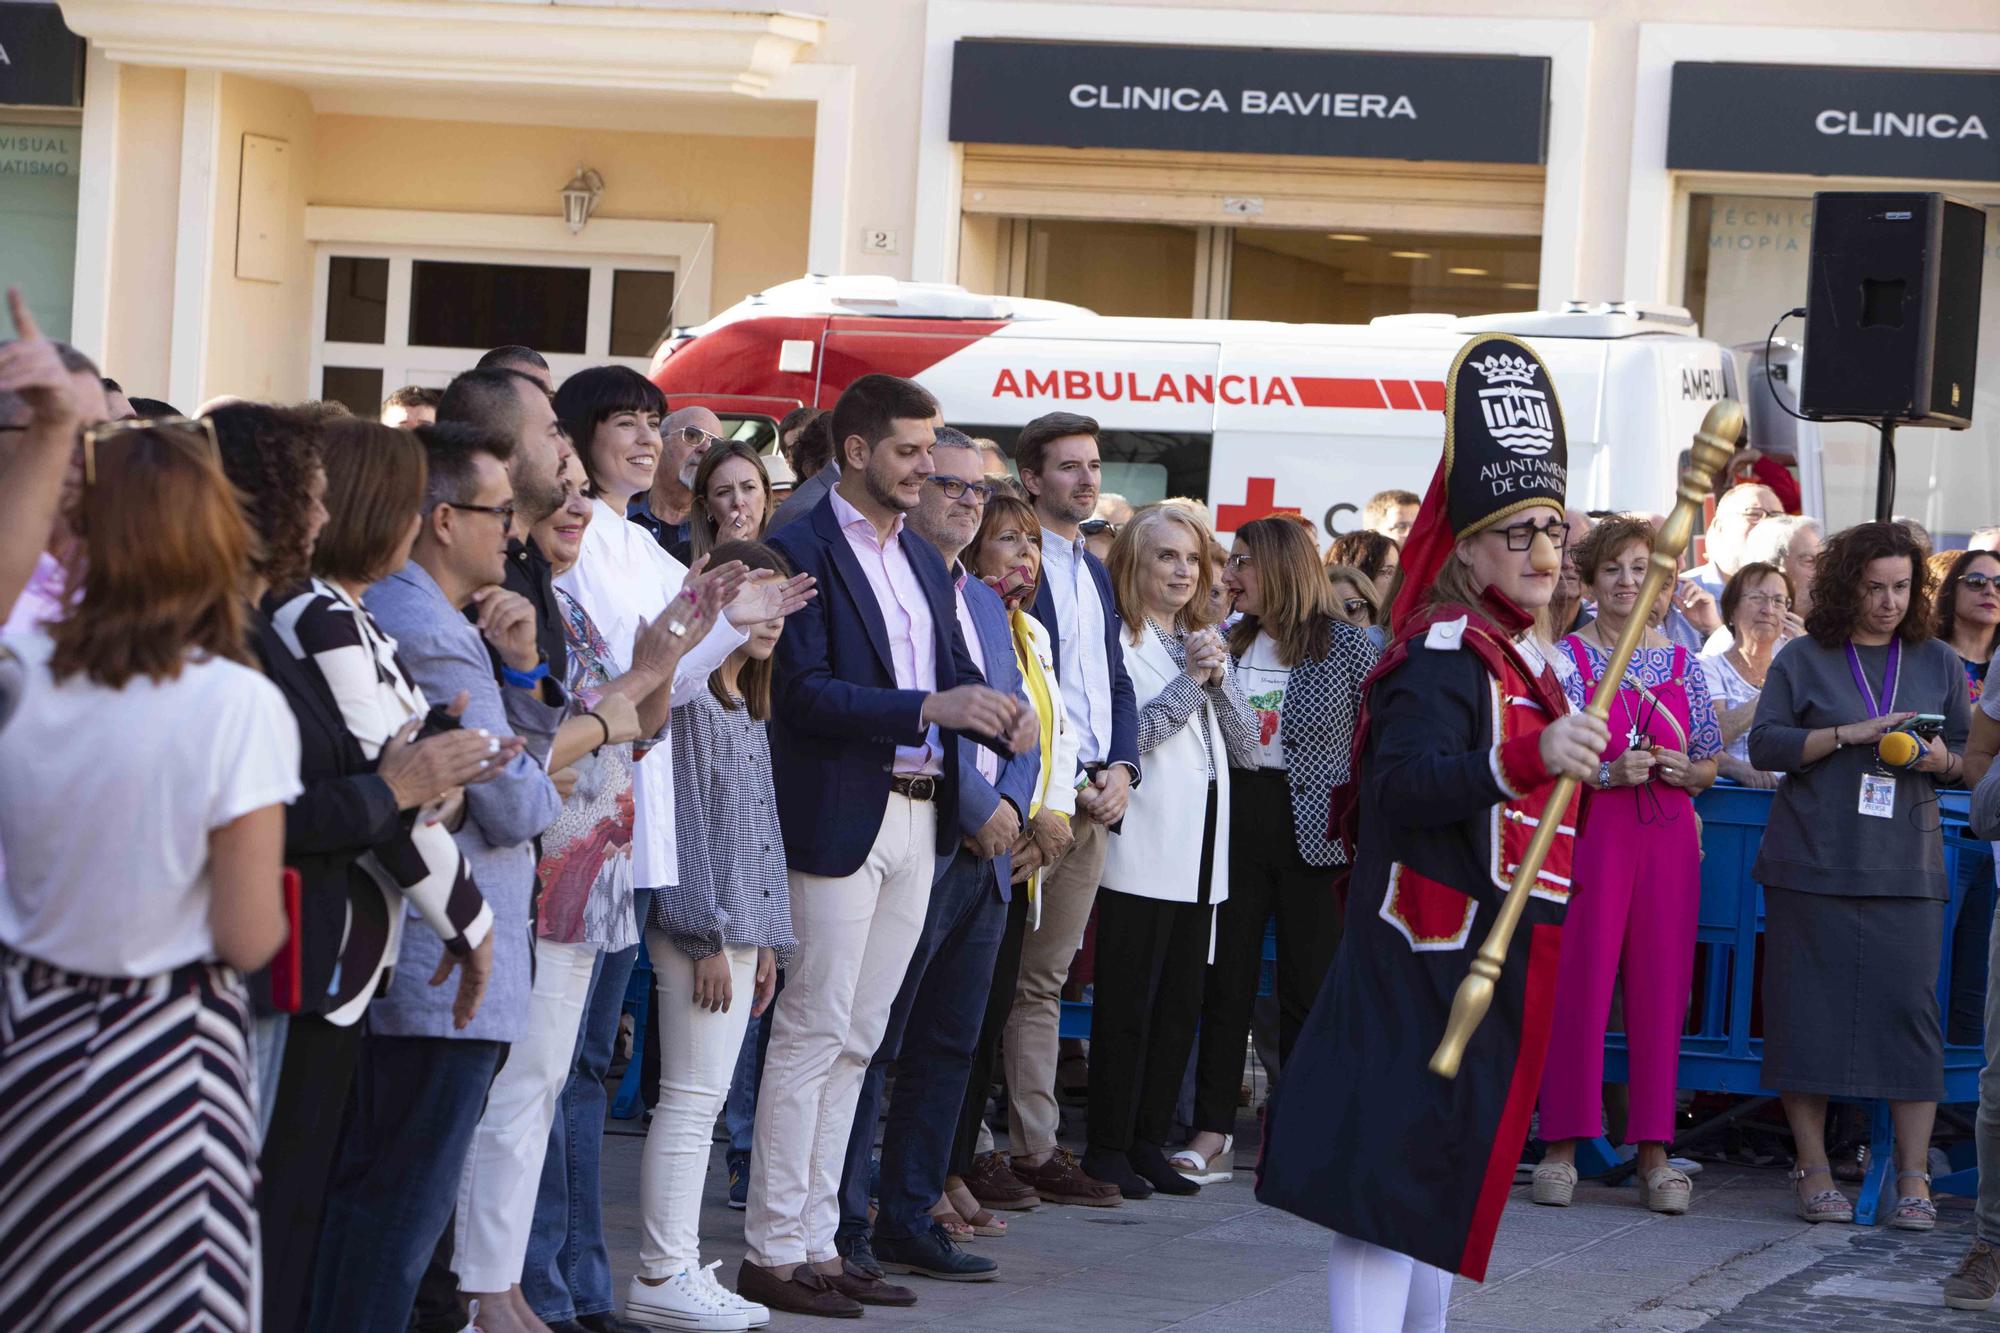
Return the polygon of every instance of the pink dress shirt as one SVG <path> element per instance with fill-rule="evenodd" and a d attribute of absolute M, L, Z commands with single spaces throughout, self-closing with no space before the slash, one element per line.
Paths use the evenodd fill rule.
<path fill-rule="evenodd" d="M 901 543 L 904 521 L 900 515 L 887 541 L 879 541 L 873 524 L 835 490 L 828 492 L 833 514 L 861 566 L 887 630 L 893 672 L 897 688 L 931 693 L 937 690 L 935 625 L 925 596 Z M 942 748 L 935 725 L 928 730 L 924 743 L 914 747 L 898 746 L 894 762 L 895 773 L 941 775 Z"/>

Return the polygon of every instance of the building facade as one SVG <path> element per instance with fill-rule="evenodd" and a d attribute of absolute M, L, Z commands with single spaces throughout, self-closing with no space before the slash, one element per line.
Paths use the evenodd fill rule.
<path fill-rule="evenodd" d="M 34 95 L 0 62 L 0 259 L 47 305 L 66 292 L 70 333 L 135 390 L 191 407 L 215 393 L 370 402 L 403 382 L 439 382 L 493 342 L 529 341 L 563 368 L 614 358 L 643 366 L 660 335 L 801 272 L 877 274 L 1078 302 L 1105 313 L 1345 322 L 1416 311 L 1486 312 L 1580 299 L 1687 305 L 1721 342 L 1761 342 L 1775 318 L 1803 302 L 1812 191 L 1827 188 L 1925 188 L 2000 206 L 2000 7 L 1987 0 L 1906 0 L 1893 16 L 1864 0 L 1542 0 L 1525 7 L 1456 0 L 1108 4 L 1046 0 L 794 0 L 766 10 L 740 0 L 315 0 L 63 0 L 75 84 Z M 2000 343 L 1992 338 L 1972 434 L 1906 431 L 1899 507 L 1946 531 L 1992 520 L 1954 507 L 2000 493 Z M 1866 505 L 1869 436 L 1829 431 L 1828 511 L 1849 520 Z M 49 16 L 53 5 L 0 0 L 0 47 Z M 2000 324 L 1999 266 L 1988 265 L 1984 324 Z M 565 222 L 563 190 L 590 200 L 580 229 Z"/>

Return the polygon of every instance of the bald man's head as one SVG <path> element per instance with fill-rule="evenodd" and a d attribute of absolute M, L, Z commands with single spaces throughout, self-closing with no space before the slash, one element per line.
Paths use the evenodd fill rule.
<path fill-rule="evenodd" d="M 676 479 L 682 487 L 691 489 L 695 473 L 708 450 L 723 434 L 723 424 L 714 412 L 704 407 L 692 406 L 671 411 L 660 423 L 664 456 L 662 474 Z"/>

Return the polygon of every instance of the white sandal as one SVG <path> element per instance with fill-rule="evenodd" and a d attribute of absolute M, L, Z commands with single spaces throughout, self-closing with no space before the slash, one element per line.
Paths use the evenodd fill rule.
<path fill-rule="evenodd" d="M 1669 1165 L 1658 1168 L 1644 1176 L 1641 1185 L 1642 1201 L 1649 1210 L 1660 1214 L 1681 1215 L 1688 1211 L 1692 1194 L 1692 1183 L 1685 1173 Z"/>
<path fill-rule="evenodd" d="M 1213 1156 L 1206 1158 L 1188 1148 L 1183 1148 L 1168 1157 L 1168 1163 L 1178 1174 L 1200 1186 L 1233 1181 L 1233 1135 L 1225 1135 L 1223 1145 Z M 1218 1170 L 1214 1164 L 1219 1162 L 1224 1164 Z"/>
<path fill-rule="evenodd" d="M 1535 1166 L 1531 1186 L 1531 1199 L 1535 1204 L 1558 1207 L 1570 1207 L 1578 1178 L 1578 1172 L 1572 1164 L 1558 1161 L 1545 1161 Z"/>

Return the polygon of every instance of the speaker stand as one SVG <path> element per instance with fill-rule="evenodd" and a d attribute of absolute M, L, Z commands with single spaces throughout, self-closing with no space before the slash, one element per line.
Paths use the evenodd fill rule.
<path fill-rule="evenodd" d="M 1879 425 L 1879 445 L 1877 490 L 1875 519 L 1879 522 L 1892 521 L 1896 478 L 1896 459 L 1895 450 L 1896 420 L 1886 417 Z"/>

